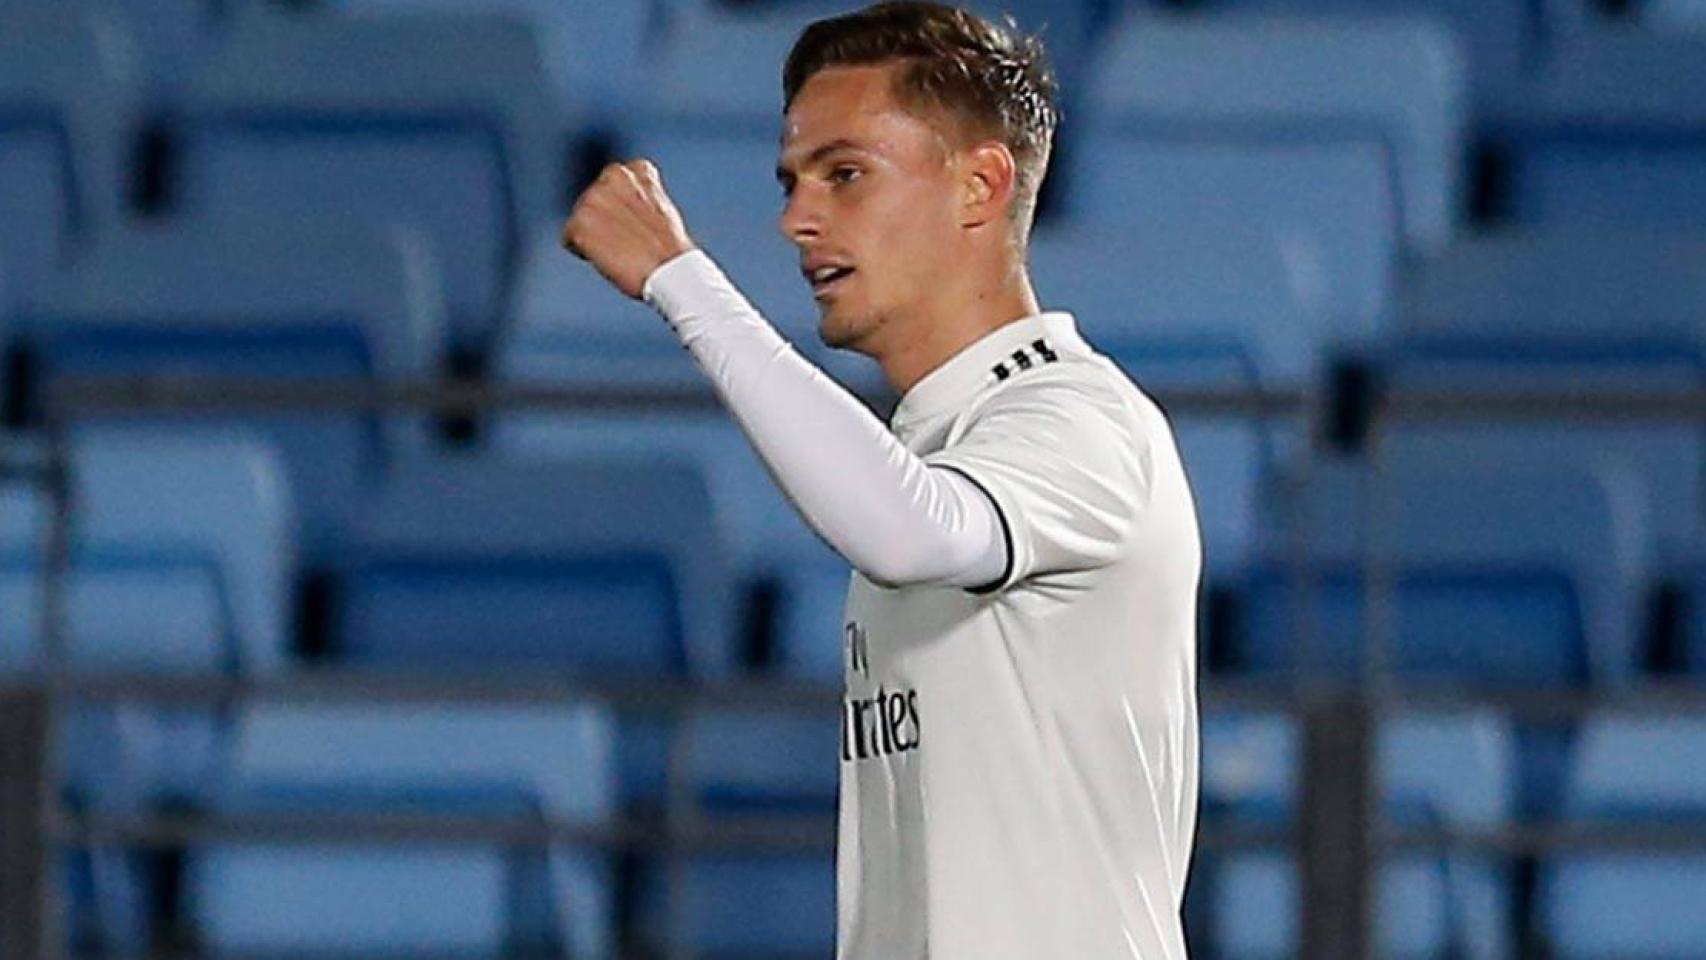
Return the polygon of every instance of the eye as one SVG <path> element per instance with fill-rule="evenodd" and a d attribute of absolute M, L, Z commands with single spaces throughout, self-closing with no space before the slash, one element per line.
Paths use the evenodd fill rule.
<path fill-rule="evenodd" d="M 856 167 L 849 165 L 844 165 L 833 168 L 829 178 L 832 182 L 839 184 L 851 183 L 861 175 L 861 171 Z"/>

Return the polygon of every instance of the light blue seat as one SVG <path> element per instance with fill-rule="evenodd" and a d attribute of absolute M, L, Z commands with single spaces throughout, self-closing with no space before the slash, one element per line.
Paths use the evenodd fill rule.
<path fill-rule="evenodd" d="M 1641 13 L 1644 23 L 1659 27 L 1695 31 L 1706 27 L 1706 3 L 1701 0 L 1649 0 L 1643 5 Z"/>
<path fill-rule="evenodd" d="M 1471 74 L 1470 92 L 1478 100 L 1506 89 L 1520 81 L 1557 38 L 1579 32 L 1589 21 L 1582 0 L 1208 0 L 1208 9 L 1352 17 L 1395 14 L 1434 19 L 1449 27 L 1462 44 Z"/>
<path fill-rule="evenodd" d="M 1698 851 L 1558 851 L 1542 869 L 1538 902 L 1540 925 L 1553 956 L 1566 960 L 1594 957 L 1663 958 L 1693 955 L 1706 940 L 1706 917 L 1699 908 L 1699 892 L 1706 887 L 1706 859 Z M 1565 814 L 1579 822 L 1697 821 L 1706 816 L 1706 722 L 1696 716 L 1640 717 L 1598 717 L 1584 725 L 1565 803 Z"/>
<path fill-rule="evenodd" d="M 278 461 L 269 448 L 237 436 L 215 440 L 119 438 L 85 434 L 71 446 L 73 533 L 64 598 L 66 663 L 71 669 L 156 674 L 261 676 L 276 669 L 283 657 L 292 548 L 289 498 Z M 201 796 L 220 756 L 223 728 L 214 710 L 188 706 L 85 704 L 68 713 L 59 744 L 65 794 L 76 805 L 129 814 L 163 798 Z M 43 572 L 52 508 L 39 488 L 0 486 L 0 674 L 46 667 Z M 109 849 L 73 855 L 68 866 L 70 930 L 120 950 L 141 950 L 147 939 L 146 889 L 136 859 Z"/>
<path fill-rule="evenodd" d="M 1238 230 L 1180 229 L 1152 230 L 1138 227 L 1128 230 L 1044 230 L 1032 237 L 1029 261 L 1032 281 L 1045 308 L 1073 311 L 1088 342 L 1118 362 L 1139 384 L 1165 404 L 1169 390 L 1210 389 L 1218 390 L 1303 389 L 1319 370 L 1327 334 L 1318 292 L 1298 264 L 1308 261 L 1309 244 L 1254 227 Z M 1196 491 L 1210 576 L 1226 577 L 1242 567 L 1253 537 L 1257 494 L 1263 476 L 1303 441 L 1301 424 L 1270 423 L 1171 411 L 1186 470 Z"/>
<path fill-rule="evenodd" d="M 470 350 L 484 349 L 501 316 L 529 227 L 549 217 L 558 202 L 550 100 L 536 37 L 525 25 L 500 16 L 324 17 L 251 17 L 239 24 L 177 104 L 171 119 L 179 154 L 174 200 L 183 212 L 238 211 L 279 224 L 336 214 L 372 224 L 409 223 L 430 243 L 443 272 L 452 342 Z"/>
<path fill-rule="evenodd" d="M 1706 153 L 1699 134 L 1706 128 L 1706 102 L 1698 94 L 1706 83 L 1706 38 L 1683 32 L 1602 29 L 1556 46 L 1529 84 L 1500 108 L 1495 133 L 1510 158 L 1508 214 L 1522 224 L 1695 228 L 1706 216 Z"/>
<path fill-rule="evenodd" d="M 1343 22 L 1323 19 L 1225 18 L 1180 21 L 1139 15 L 1119 22 L 1088 79 L 1084 124 L 1071 173 L 1070 219 L 1107 226 L 1197 224 L 1220 226 L 1251 221 L 1318 242 L 1337 333 L 1356 340 L 1376 332 L 1404 251 L 1433 249 L 1450 240 L 1460 186 L 1465 100 L 1462 64 L 1448 33 L 1423 21 Z"/>
<path fill-rule="evenodd" d="M 1393 386 L 1439 389 L 1666 392 L 1706 386 L 1706 337 L 1699 320 L 1706 312 L 1706 235 L 1654 231 L 1605 232 L 1578 228 L 1468 240 L 1417 266 L 1405 291 L 1398 327 L 1386 365 Z M 1691 553 L 1706 520 L 1701 481 L 1706 474 L 1706 436 L 1697 424 L 1679 420 L 1569 422 L 1511 420 L 1473 423 L 1443 421 L 1400 424 L 1392 430 L 1407 445 L 1443 457 L 1485 455 L 1560 457 L 1632 471 L 1641 485 L 1650 511 L 1666 519 L 1652 528 L 1665 554 Z"/>
<path fill-rule="evenodd" d="M 1594 469 L 1567 458 L 1463 456 L 1441 460 L 1435 452 L 1394 445 L 1385 452 L 1389 470 L 1379 486 L 1364 468 L 1320 464 L 1305 484 L 1270 499 L 1257 568 L 1244 588 L 1242 629 L 1233 640 L 1233 663 L 1251 672 L 1353 678 L 1382 667 L 1366 647 L 1367 562 L 1383 563 L 1392 584 L 1384 668 L 1407 682 L 1468 684 L 1495 687 L 1629 682 L 1638 670 L 1642 595 L 1651 569 L 1646 516 L 1633 478 L 1619 472 Z M 1300 580 L 1290 564 L 1301 555 L 1307 576 Z"/>
<path fill-rule="evenodd" d="M 555 92 L 558 113 L 581 122 L 611 122 L 624 117 L 643 79 L 647 42 L 658 13 L 652 0 L 603 4 L 568 4 L 555 0 L 338 0 L 330 5 L 354 16 L 428 15 L 482 13 L 505 16 L 523 22 L 538 35 L 546 78 Z"/>
<path fill-rule="evenodd" d="M 187 893 L 203 943 L 216 955 L 248 952 L 453 953 L 496 955 L 501 949 L 602 958 L 614 957 L 612 880 L 606 856 L 583 848 L 536 850 L 451 842 L 388 846 L 317 841 L 231 840 L 192 848 Z M 252 705 L 242 716 L 220 806 L 230 812 L 449 814 L 519 816 L 593 825 L 609 820 L 616 807 L 610 719 L 601 709 L 587 706 L 307 705 Z"/>
<path fill-rule="evenodd" d="M 827 846 L 812 852 L 705 853 L 674 858 L 650 869 L 641 907 L 641 926 L 650 945 L 661 949 L 675 942 L 700 955 L 735 956 L 828 954 L 833 951 L 836 920 L 834 850 Z M 835 817 L 840 763 L 838 720 L 830 704 L 818 712 L 715 711 L 698 714 L 687 725 L 687 791 L 691 814 L 713 824 L 718 818 L 781 817 L 827 826 Z"/>
<path fill-rule="evenodd" d="M 0 4 L 0 258 L 7 261 L 18 291 L 30 291 L 73 256 L 81 246 L 121 221 L 128 174 L 128 152 L 138 117 L 133 92 L 136 80 L 135 61 L 119 21 L 76 4 Z"/>
<path fill-rule="evenodd" d="M 215 221 L 125 232 L 88 254 L 57 288 L 20 317 L 20 334 L 34 350 L 45 382 L 72 376 L 244 377 L 263 382 L 330 380 L 354 384 L 410 380 L 431 377 L 443 354 L 444 320 L 430 261 L 402 230 L 331 223 L 231 224 Z M 282 450 L 301 506 L 301 537 L 308 559 L 320 562 L 337 542 L 350 511 L 396 456 L 425 442 L 427 418 L 349 411 L 310 413 L 114 416 L 103 423 L 192 429 L 210 422 L 239 423 L 262 432 Z"/>
<path fill-rule="evenodd" d="M 1509 820 L 1514 794 L 1512 736 L 1504 723 L 1489 714 L 1444 716 L 1402 715 L 1392 719 L 1376 734 L 1376 775 L 1383 817 L 1405 827 L 1496 828 Z M 1442 853 L 1396 855 L 1378 870 L 1376 933 L 1384 957 L 1462 956 L 1492 958 L 1512 955 L 1511 932 L 1508 916 L 1509 878 L 1504 865 L 1485 857 Z M 1301 802 L 1301 731 L 1293 720 L 1273 715 L 1209 714 L 1203 725 L 1203 798 L 1205 815 L 1252 824 L 1280 825 L 1294 818 Z M 1221 955 L 1258 958 L 1294 956 L 1300 945 L 1300 881 L 1294 860 L 1284 853 L 1229 854 L 1209 860 L 1201 871 L 1210 894 L 1210 936 Z"/>
<path fill-rule="evenodd" d="M 337 653 L 345 662 L 408 669 L 560 670 L 569 675 L 636 681 L 728 677 L 735 662 L 733 589 L 728 553 L 702 475 L 692 469 L 667 463 L 610 458 L 560 462 L 491 456 L 464 460 L 425 460 L 401 469 L 363 516 L 341 570 Z M 654 797 L 661 786 L 667 722 L 638 717 L 622 719 L 624 783 L 638 802 Z"/>

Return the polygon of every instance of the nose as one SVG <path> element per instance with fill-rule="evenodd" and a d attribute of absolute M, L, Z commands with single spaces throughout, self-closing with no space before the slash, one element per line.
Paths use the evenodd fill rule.
<path fill-rule="evenodd" d="M 786 201 L 778 223 L 779 230 L 784 236 L 799 246 L 822 235 L 822 215 L 818 205 L 810 199 L 810 191 L 801 186 L 793 190 Z"/>

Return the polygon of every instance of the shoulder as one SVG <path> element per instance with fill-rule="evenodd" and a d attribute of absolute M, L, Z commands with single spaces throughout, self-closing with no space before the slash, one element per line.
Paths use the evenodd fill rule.
<path fill-rule="evenodd" d="M 1159 408 L 1119 367 L 1099 354 L 1071 355 L 995 382 L 980 394 L 962 415 L 962 426 L 971 428 L 981 421 L 1022 419 L 1046 421 L 1074 434 L 1110 431 L 1121 437 L 1141 440 L 1167 426 Z"/>

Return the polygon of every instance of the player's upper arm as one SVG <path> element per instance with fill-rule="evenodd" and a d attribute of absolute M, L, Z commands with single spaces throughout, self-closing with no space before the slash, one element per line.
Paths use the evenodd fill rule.
<path fill-rule="evenodd" d="M 1007 574 L 986 589 L 998 589 L 1038 574 L 1100 567 L 1120 557 L 1149 502 L 1153 470 L 1148 427 L 1109 376 L 1087 375 L 1079 371 L 1041 371 L 997 394 L 977 415 L 958 442 L 926 458 L 932 465 L 957 469 L 984 489 L 997 507 L 1009 539 Z"/>

